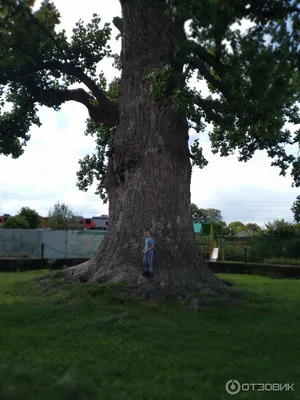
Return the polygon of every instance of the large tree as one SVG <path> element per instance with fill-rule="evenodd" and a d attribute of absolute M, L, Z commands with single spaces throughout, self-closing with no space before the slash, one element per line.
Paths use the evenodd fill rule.
<path fill-rule="evenodd" d="M 114 19 L 115 26 L 119 29 L 122 42 L 122 52 L 115 62 L 121 70 L 121 78 L 108 86 L 103 75 L 96 75 L 96 66 L 105 56 L 112 56 L 108 43 L 111 30 L 107 24 L 100 28 L 100 18 L 95 14 L 90 24 L 77 23 L 71 38 L 56 28 L 59 23 L 59 13 L 51 2 L 45 2 L 34 13 L 31 8 L 33 0 L 1 0 L 0 61 L 0 82 L 3 101 L 12 103 L 11 111 L 2 111 L 0 123 L 0 152 L 18 158 L 30 137 L 28 132 L 33 124 L 41 125 L 37 114 L 39 104 L 58 110 L 65 101 L 75 101 L 85 105 L 90 115 L 87 133 L 97 137 L 97 154 L 83 161 L 80 180 L 83 189 L 96 177 L 100 183 L 97 191 L 103 196 L 108 196 L 110 218 L 107 237 L 92 260 L 72 270 L 74 278 L 95 281 L 138 281 L 140 274 L 141 252 L 141 238 L 144 228 L 150 228 L 156 241 L 155 277 L 161 284 L 192 289 L 202 282 L 217 287 L 221 282 L 205 267 L 194 238 L 190 209 L 191 163 L 201 166 L 206 165 L 198 139 L 189 150 L 189 127 L 201 132 L 209 122 L 213 126 L 210 136 L 213 151 L 225 156 L 237 149 L 243 162 L 249 160 L 256 150 L 265 150 L 284 175 L 290 166 L 296 186 L 300 185 L 300 159 L 286 152 L 286 144 L 299 143 L 300 131 L 293 134 L 285 128 L 286 121 L 295 124 L 300 122 L 297 104 L 299 100 L 299 2 L 294 0 L 231 0 L 120 0 L 123 16 Z M 205 97 L 200 90 L 190 88 L 188 84 L 192 76 L 206 81 L 212 95 Z M 237 27 L 244 21 L 251 23 L 245 33 Z M 189 30 L 184 29 L 188 20 Z"/>

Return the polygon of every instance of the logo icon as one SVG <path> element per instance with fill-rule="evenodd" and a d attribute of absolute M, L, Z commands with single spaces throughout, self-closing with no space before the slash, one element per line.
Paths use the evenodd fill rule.
<path fill-rule="evenodd" d="M 225 386 L 226 392 L 231 395 L 235 395 L 239 393 L 241 389 L 241 384 L 236 380 L 234 379 L 228 380 Z"/>

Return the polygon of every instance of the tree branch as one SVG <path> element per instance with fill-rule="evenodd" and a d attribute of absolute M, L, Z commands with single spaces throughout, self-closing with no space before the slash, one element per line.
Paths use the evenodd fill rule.
<path fill-rule="evenodd" d="M 210 73 L 206 68 L 204 63 L 199 59 L 190 57 L 192 58 L 186 58 L 186 62 L 199 71 L 209 83 L 213 85 L 217 90 L 219 90 L 228 101 L 231 102 L 233 101 L 233 98 L 228 89 L 222 82 L 218 80 L 212 75 Z"/>
<path fill-rule="evenodd" d="M 24 54 L 29 61 L 29 66 L 28 64 L 23 68 L 6 73 L 5 76 L 0 76 L 0 84 L 7 84 L 7 77 L 14 78 L 47 69 L 51 71 L 57 70 L 66 75 L 72 76 L 78 79 L 81 83 L 85 84 L 101 105 L 101 107 L 109 109 L 112 112 L 116 112 L 117 108 L 116 104 L 112 102 L 106 97 L 104 93 L 96 84 L 90 77 L 83 72 L 82 68 L 76 66 L 70 62 L 52 61 L 46 61 L 44 62 L 40 59 L 36 59 L 28 50 L 23 48 L 17 44 L 13 44 L 12 46 Z"/>
<path fill-rule="evenodd" d="M 119 17 L 114 17 L 113 19 L 113 23 L 115 26 L 119 31 L 122 36 L 123 32 L 123 19 Z"/>
<path fill-rule="evenodd" d="M 214 68 L 216 72 L 217 72 L 221 75 L 225 72 L 226 66 L 222 63 L 215 57 L 208 52 L 204 47 L 192 40 L 186 40 L 180 45 L 184 51 L 184 55 L 189 57 L 192 54 L 196 55 L 197 57 Z"/>
<path fill-rule="evenodd" d="M 113 19 L 113 23 L 115 26 L 119 31 L 120 33 L 114 38 L 117 40 L 121 37 L 123 36 L 123 19 L 119 17 L 114 17 Z"/>
<path fill-rule="evenodd" d="M 222 123 L 221 122 L 221 117 L 222 109 L 223 105 L 217 100 L 213 100 L 208 98 L 203 98 L 200 96 L 196 95 L 193 99 L 195 104 L 202 109 L 205 113 L 210 122 L 215 122 L 218 124 Z"/>
<path fill-rule="evenodd" d="M 107 98 L 104 93 L 96 84 L 91 78 L 86 75 L 80 67 L 76 67 L 71 63 L 64 63 L 57 61 L 50 61 L 37 64 L 37 70 L 42 70 L 49 69 L 50 71 L 57 70 L 67 75 L 72 76 L 76 78 L 81 82 L 86 85 L 96 99 L 100 102 L 103 107 L 110 109 L 117 109 L 116 105 L 109 100 Z"/>
<path fill-rule="evenodd" d="M 189 74 L 193 69 L 194 68 L 190 65 L 188 65 L 183 75 L 184 82 L 186 80 L 189 75 Z"/>
<path fill-rule="evenodd" d="M 38 102 L 43 105 L 50 105 L 59 106 L 67 101 L 75 101 L 80 103 L 86 106 L 88 110 L 90 116 L 92 120 L 99 123 L 116 124 L 118 123 L 118 114 L 112 114 L 105 112 L 101 106 L 94 106 L 91 104 L 93 97 L 88 94 L 85 90 L 81 88 L 77 89 L 61 90 L 51 89 L 41 89 L 37 86 L 31 89 L 31 93 L 35 102 Z"/>
<path fill-rule="evenodd" d="M 21 76 L 25 76 L 29 74 L 32 74 L 38 71 L 47 70 L 53 71 L 57 70 L 66 75 L 72 76 L 78 79 L 82 83 L 86 85 L 91 92 L 93 96 L 90 95 L 82 89 L 81 93 L 85 93 L 89 100 L 88 102 L 82 102 L 83 98 L 81 94 L 81 100 L 76 100 L 87 106 L 89 113 L 92 107 L 91 102 L 93 100 L 97 100 L 98 105 L 93 107 L 93 111 L 97 109 L 108 121 L 113 121 L 117 123 L 119 119 L 119 115 L 118 106 L 107 98 L 104 93 L 91 78 L 86 75 L 80 67 L 76 67 L 71 63 L 63 63 L 59 61 L 48 61 L 44 62 L 34 59 L 31 54 L 17 45 L 14 46 L 24 53 L 28 59 L 30 58 L 29 63 L 23 68 L 16 70 L 14 70 L 0 76 L 0 84 L 6 84 L 10 80 L 16 79 Z M 74 90 L 65 91 L 56 91 L 61 93 L 57 96 L 62 96 L 63 92 L 65 97 L 69 93 L 73 93 L 72 96 L 74 96 Z M 56 90 L 49 89 L 47 93 L 54 93 Z M 75 98 L 78 98 L 78 93 Z M 67 101 L 68 99 L 62 101 Z"/>

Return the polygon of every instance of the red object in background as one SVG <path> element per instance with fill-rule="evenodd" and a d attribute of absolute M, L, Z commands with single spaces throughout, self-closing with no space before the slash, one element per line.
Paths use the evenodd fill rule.
<path fill-rule="evenodd" d="M 82 227 L 85 229 L 96 230 L 102 230 L 106 231 L 107 230 L 108 220 L 108 216 L 104 215 L 103 215 L 99 217 L 85 218 L 81 218 L 80 222 L 82 223 Z"/>
<path fill-rule="evenodd" d="M 5 214 L 2 216 L 0 216 L 0 224 L 4 224 L 6 221 L 10 216 L 9 214 Z"/>
<path fill-rule="evenodd" d="M 80 222 L 82 222 L 83 228 L 86 229 L 96 229 L 96 225 L 94 221 L 93 222 L 93 218 L 89 219 L 90 218 L 81 218 Z"/>
<path fill-rule="evenodd" d="M 51 228 L 51 225 L 48 218 L 46 217 L 41 217 L 41 227 L 44 228 Z"/>
<path fill-rule="evenodd" d="M 108 216 L 104 215 L 103 215 L 99 217 L 86 218 L 80 217 L 75 217 L 81 225 L 82 229 L 93 230 L 102 230 L 106 231 L 107 230 L 108 220 Z M 41 227 L 41 228 L 48 229 L 46 228 L 51 228 L 51 224 L 48 217 L 41 217 L 40 221 Z M 10 216 L 9 214 L 5 214 L 2 216 L 0 216 L 0 225 L 5 223 L 6 221 Z"/>

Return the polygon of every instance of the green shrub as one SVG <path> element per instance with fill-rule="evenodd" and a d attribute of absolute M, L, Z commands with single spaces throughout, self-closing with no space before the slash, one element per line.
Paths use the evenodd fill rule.
<path fill-rule="evenodd" d="M 286 258 L 282 257 L 278 258 L 274 257 L 272 258 L 268 258 L 264 260 L 264 262 L 269 264 L 286 265 L 291 265 L 300 266 L 300 258 L 295 259 L 291 258 Z"/>
<path fill-rule="evenodd" d="M 27 221 L 24 217 L 20 216 L 10 216 L 3 225 L 3 229 L 29 229 L 30 227 Z"/>
<path fill-rule="evenodd" d="M 232 261 L 238 261 L 243 262 L 245 259 L 245 251 L 244 247 L 229 243 L 228 245 L 227 243 L 224 249 L 225 260 Z M 252 248 L 251 247 L 247 247 L 247 261 L 256 261 L 255 254 Z"/>
<path fill-rule="evenodd" d="M 201 254 L 205 260 L 208 260 L 210 257 L 209 250 L 209 246 L 207 246 L 199 245 L 200 250 Z"/>

